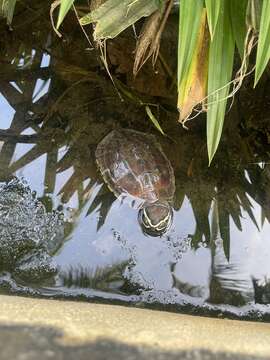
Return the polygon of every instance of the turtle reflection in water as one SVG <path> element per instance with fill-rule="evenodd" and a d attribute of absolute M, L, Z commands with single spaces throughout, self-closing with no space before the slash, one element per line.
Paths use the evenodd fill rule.
<path fill-rule="evenodd" d="M 116 197 L 127 198 L 133 198 L 138 205 L 139 211 L 139 222 L 144 232 L 153 236 L 159 236 L 166 232 L 169 228 L 172 222 L 173 213 L 171 205 L 175 190 L 175 182 L 174 173 L 171 165 L 154 136 L 133 130 L 128 129 L 112 130 L 98 145 L 96 151 L 96 157 L 97 163 L 102 175 L 110 190 L 114 193 Z"/>

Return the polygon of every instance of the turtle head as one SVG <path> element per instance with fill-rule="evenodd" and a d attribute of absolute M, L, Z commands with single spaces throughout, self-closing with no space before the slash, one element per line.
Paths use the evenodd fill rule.
<path fill-rule="evenodd" d="M 139 212 L 139 222 L 142 228 L 143 232 L 149 235 L 154 236 L 159 236 L 165 233 L 170 227 L 172 222 L 173 214 L 171 206 L 166 202 L 157 202 L 150 204 L 145 204 L 143 208 Z"/>

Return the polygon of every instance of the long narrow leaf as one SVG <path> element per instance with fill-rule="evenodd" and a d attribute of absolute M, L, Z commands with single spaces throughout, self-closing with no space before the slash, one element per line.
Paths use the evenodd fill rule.
<path fill-rule="evenodd" d="M 201 19 L 195 46 L 191 61 L 185 73 L 181 79 L 178 90 L 178 108 L 180 111 L 179 121 L 184 123 L 185 121 L 191 113 L 194 107 L 201 103 L 206 96 L 207 86 L 208 65 L 209 43 L 210 37 L 207 22 L 206 10 L 204 8 L 201 14 Z"/>
<path fill-rule="evenodd" d="M 215 34 L 213 40 L 210 45 L 209 60 L 208 89 L 208 94 L 207 131 L 207 141 L 209 164 L 210 164 L 217 149 L 221 136 L 225 114 L 226 105 L 227 101 L 226 100 L 229 90 L 229 83 L 231 79 L 233 65 L 234 51 L 234 42 L 229 14 L 229 4 L 226 0 L 222 0 L 221 5 L 220 14 L 216 28 Z"/>
<path fill-rule="evenodd" d="M 180 117 L 179 119 L 182 123 L 188 117 L 194 107 L 205 97 L 206 87 L 206 82 L 207 74 L 204 70 L 207 72 L 207 65 L 205 66 L 208 60 L 208 46 L 204 46 L 207 41 L 207 35 L 208 31 L 206 23 L 206 12 L 203 7 L 203 1 L 199 0 L 195 2 L 191 8 L 189 0 L 182 0 L 180 4 L 179 40 L 178 55 L 178 108 L 180 112 Z"/>
<path fill-rule="evenodd" d="M 95 10 L 81 18 L 80 21 L 81 25 L 86 25 L 92 23 L 96 23 L 94 34 L 95 40 L 99 40 L 109 38 L 113 38 L 117 36 L 121 32 L 141 18 L 151 15 L 154 11 L 158 10 L 160 6 L 160 2 L 156 0 L 108 0 Z"/>
<path fill-rule="evenodd" d="M 181 0 L 180 5 L 180 11 L 179 34 L 178 61 L 178 84 L 185 79 L 190 67 L 193 55 L 195 50 L 199 27 L 201 19 L 201 15 L 203 10 L 203 0 L 197 0 L 190 6 L 190 0 Z"/>
<path fill-rule="evenodd" d="M 247 7 L 246 20 L 248 27 L 251 27 L 256 32 L 260 31 L 259 30 L 263 3 L 262 0 L 249 0 L 248 3 Z"/>
<path fill-rule="evenodd" d="M 145 108 L 147 114 L 150 119 L 155 126 L 162 134 L 162 135 L 166 135 L 165 134 L 160 125 L 158 121 L 152 112 L 149 106 L 147 105 Z"/>
<path fill-rule="evenodd" d="M 63 21 L 67 13 L 70 9 L 74 2 L 74 0 L 61 0 L 60 8 L 58 18 L 57 24 L 56 28 L 58 29 Z"/>
<path fill-rule="evenodd" d="M 270 41 L 269 43 L 270 36 L 270 0 L 264 0 L 262 10 L 260 23 L 259 34 L 258 46 L 257 53 L 256 62 L 255 79 L 254 86 L 256 86 L 266 67 L 269 61 L 270 57 Z"/>
<path fill-rule="evenodd" d="M 206 4 L 208 22 L 211 39 L 213 39 L 214 34 L 220 11 L 220 0 L 205 0 L 205 6 Z"/>
<path fill-rule="evenodd" d="M 246 17 L 248 0 L 234 1 L 236 0 L 230 0 L 230 16 L 232 24 L 233 33 L 239 53 L 242 59 L 243 59 L 245 41 L 247 30 L 246 21 Z"/>

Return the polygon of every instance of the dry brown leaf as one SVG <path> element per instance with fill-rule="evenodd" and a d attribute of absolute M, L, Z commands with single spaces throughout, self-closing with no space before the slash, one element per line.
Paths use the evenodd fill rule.
<path fill-rule="evenodd" d="M 149 58 L 151 55 L 151 45 L 155 38 L 160 25 L 161 17 L 161 13 L 159 10 L 154 13 L 146 20 L 141 33 L 138 40 L 135 52 L 135 58 L 133 70 L 135 76 L 139 71 L 143 65 Z"/>
<path fill-rule="evenodd" d="M 141 68 L 150 57 L 153 56 L 153 64 L 155 64 L 159 52 L 161 36 L 170 12 L 173 4 L 173 0 L 167 0 L 164 6 L 163 10 L 159 10 L 152 14 L 145 22 L 138 40 L 135 52 L 135 58 L 133 70 L 134 76 L 138 73 Z"/>

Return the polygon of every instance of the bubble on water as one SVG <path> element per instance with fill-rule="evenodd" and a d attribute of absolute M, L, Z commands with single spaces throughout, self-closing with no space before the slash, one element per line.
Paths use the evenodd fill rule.
<path fill-rule="evenodd" d="M 131 265 L 127 266 L 125 270 L 122 275 L 125 280 L 126 278 L 126 280 L 142 290 L 148 290 L 156 288 L 154 282 L 148 279 L 145 279 L 144 274 L 140 271 L 138 271 L 134 270 L 135 263 Z"/>
<path fill-rule="evenodd" d="M 180 304 L 184 305 L 186 302 L 185 297 L 181 294 L 175 289 L 168 290 L 164 291 L 164 290 L 151 289 L 150 291 L 143 291 L 142 295 L 141 293 L 142 301 L 149 303 L 154 303 L 169 304 L 171 305 L 176 304 Z"/>
<path fill-rule="evenodd" d="M 124 236 L 121 235 L 117 230 L 113 229 L 112 228 L 113 237 L 115 241 L 120 244 L 121 247 L 129 253 L 131 263 L 136 263 L 136 247 L 133 243 L 128 241 L 128 239 Z"/>
<path fill-rule="evenodd" d="M 190 249 L 190 245 L 191 239 L 187 237 L 184 238 L 171 233 L 165 237 L 158 240 L 149 239 L 149 241 L 141 241 L 127 238 L 116 230 L 112 229 L 114 239 L 119 243 L 121 247 L 127 251 L 129 255 L 129 263 L 130 265 L 126 270 L 123 276 L 128 282 L 134 285 L 142 291 L 156 288 L 160 286 L 168 288 L 170 286 L 171 278 L 169 271 L 171 263 L 175 263 L 181 259 L 184 253 Z M 152 272 L 153 263 L 152 259 L 158 257 L 160 260 L 160 271 L 162 269 L 162 274 L 160 273 L 162 280 Z"/>
<path fill-rule="evenodd" d="M 191 238 L 189 237 L 183 237 L 169 235 L 165 237 L 163 241 L 165 241 L 167 246 L 170 251 L 172 256 L 172 260 L 177 261 L 181 259 L 184 253 L 185 253 L 190 249 L 191 245 Z"/>

